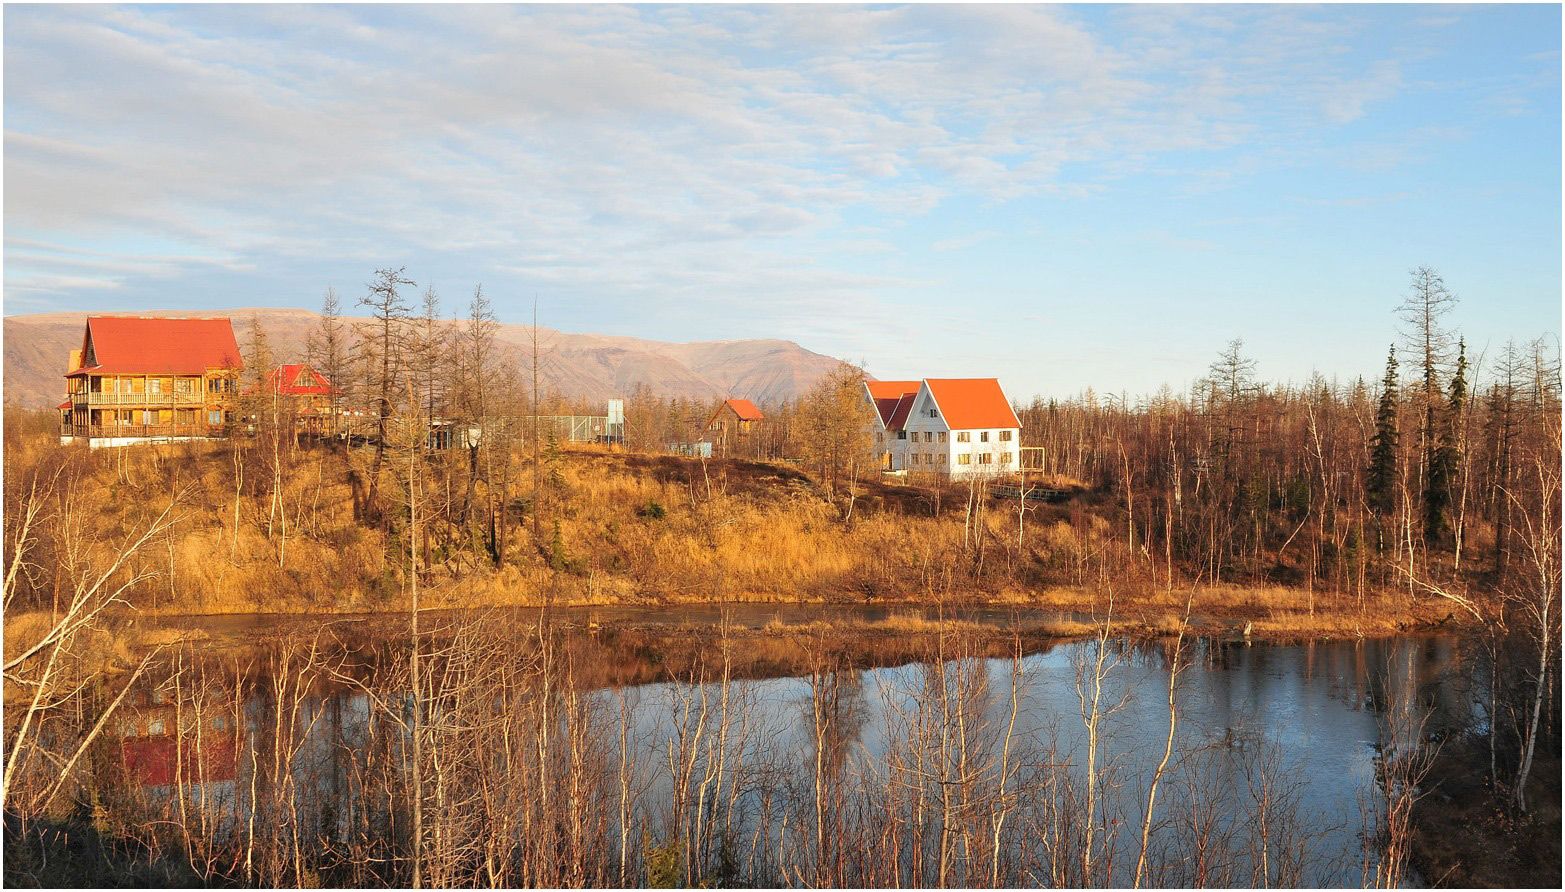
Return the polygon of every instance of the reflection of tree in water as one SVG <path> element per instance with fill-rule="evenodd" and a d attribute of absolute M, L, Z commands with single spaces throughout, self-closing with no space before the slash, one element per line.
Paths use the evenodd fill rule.
<path fill-rule="evenodd" d="M 799 659 L 772 681 L 738 680 L 731 669 L 760 650 L 724 636 L 688 641 L 648 697 L 620 701 L 614 688 L 578 698 L 630 664 L 637 678 L 658 662 L 639 653 L 617 666 L 603 664 L 611 648 L 597 640 L 559 640 L 496 620 L 432 633 L 427 649 L 424 874 L 450 885 L 637 885 L 661 876 L 682 883 L 849 886 L 1083 884 L 1084 766 L 1069 667 L 1041 652 L 1020 660 L 993 659 L 994 645 L 960 625 L 929 634 L 918 657 L 893 669 L 863 670 L 886 645 L 824 631 L 778 641 Z M 140 718 L 137 734 L 170 748 L 166 766 L 185 795 L 99 797 L 106 818 L 215 883 L 404 885 L 415 842 L 407 822 L 412 793 L 405 721 L 410 694 L 401 653 L 385 643 L 344 655 L 305 642 L 272 642 L 237 661 L 178 662 L 157 680 L 168 702 L 128 699 L 124 718 Z M 1369 717 L 1341 706 L 1344 686 L 1363 683 L 1373 704 L 1427 709 L 1426 692 L 1450 700 L 1437 671 L 1449 648 L 1421 641 L 1325 645 L 1312 658 L 1305 650 L 1197 642 L 1181 694 L 1179 730 L 1151 829 L 1150 884 L 1176 886 L 1341 881 L 1357 873 L 1321 859 L 1356 855 L 1357 814 L 1344 834 L 1337 802 L 1374 789 L 1374 775 L 1341 770 L 1362 762 L 1349 741 Z M 1161 742 L 1168 718 L 1156 706 L 1173 658 L 1167 642 L 1110 640 L 1104 650 L 1126 656 L 1107 677 L 1106 702 L 1129 691 L 1142 703 L 1105 728 L 1099 770 L 1091 882 L 1124 880 L 1128 845 L 1112 828 L 1141 823 L 1148 738 Z M 205 814 L 221 800 L 217 735 L 233 729 L 242 734 L 226 817 Z M 1269 712 L 1250 714 L 1255 672 L 1274 672 Z M 1324 762 L 1300 771 L 1296 756 L 1323 743 Z M 1309 710 L 1275 708 L 1289 696 Z M 135 782 L 104 774 L 103 784 Z"/>
<path fill-rule="evenodd" d="M 852 746 L 860 741 L 867 715 L 860 671 L 852 667 L 850 657 L 834 647 L 817 642 L 810 648 L 809 699 L 803 706 L 805 725 L 809 730 L 809 754 L 812 782 L 808 798 L 813 804 L 813 830 L 817 878 L 840 877 L 843 871 L 843 835 L 846 806 L 848 756 Z"/>

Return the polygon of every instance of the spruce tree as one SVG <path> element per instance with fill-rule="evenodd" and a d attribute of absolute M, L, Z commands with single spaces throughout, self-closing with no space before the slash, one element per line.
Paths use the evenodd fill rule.
<path fill-rule="evenodd" d="M 1393 510 L 1396 479 L 1396 456 L 1398 440 L 1397 413 L 1398 377 L 1395 344 L 1389 353 L 1379 406 L 1376 416 L 1376 431 L 1372 441 L 1371 461 L 1366 478 L 1366 496 L 1370 509 L 1378 515 L 1388 514 Z"/>
<path fill-rule="evenodd" d="M 1427 411 L 1428 427 L 1434 428 L 1433 448 L 1429 450 L 1428 471 L 1424 496 L 1424 535 L 1426 543 L 1434 546 L 1448 529 L 1447 512 L 1452 501 L 1451 492 L 1457 473 L 1460 425 L 1460 419 L 1466 396 L 1465 374 L 1466 366 L 1464 340 L 1460 345 L 1456 371 L 1452 379 L 1446 404 L 1440 413 L 1443 424 L 1436 424 L 1433 403 Z"/>
<path fill-rule="evenodd" d="M 1465 339 L 1459 342 L 1459 353 L 1444 409 L 1444 423 L 1440 431 L 1439 444 L 1431 470 L 1431 490 L 1437 488 L 1442 510 L 1455 501 L 1453 492 L 1460 469 L 1463 419 L 1466 411 L 1467 394 L 1466 381 L 1467 361 L 1465 357 Z M 1443 515 L 1433 519 L 1437 525 L 1432 534 L 1429 529 L 1430 517 L 1426 517 L 1426 536 L 1432 538 L 1440 532 L 1444 520 Z"/>

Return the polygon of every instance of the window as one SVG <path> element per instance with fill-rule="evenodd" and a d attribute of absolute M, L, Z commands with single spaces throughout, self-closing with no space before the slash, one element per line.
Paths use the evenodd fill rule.
<path fill-rule="evenodd" d="M 947 443 L 947 433 L 943 431 L 939 433 L 939 443 Z"/>
<path fill-rule="evenodd" d="M 935 408 L 929 408 L 926 413 L 928 418 L 938 418 L 938 410 Z"/>
<path fill-rule="evenodd" d="M 989 431 L 981 431 L 980 434 L 980 442 L 989 442 Z"/>
<path fill-rule="evenodd" d="M 957 455 L 957 463 L 961 465 L 969 465 L 971 462 L 971 455 L 966 453 Z"/>
<path fill-rule="evenodd" d="M 884 443 L 884 432 L 876 432 L 875 438 L 877 443 Z"/>
<path fill-rule="evenodd" d="M 163 393 L 163 380 L 159 378 L 150 378 L 148 381 L 148 393 L 153 394 L 159 394 Z"/>
<path fill-rule="evenodd" d="M 988 464 L 992 463 L 993 454 L 985 452 L 979 454 L 979 464 Z"/>
<path fill-rule="evenodd" d="M 907 440 L 907 432 L 904 430 L 899 430 L 897 433 L 897 438 L 900 440 Z"/>
<path fill-rule="evenodd" d="M 961 431 L 957 433 L 957 442 L 962 443 L 970 442 L 970 432 L 966 431 Z"/>
<path fill-rule="evenodd" d="M 217 426 L 222 424 L 222 412 L 219 410 L 210 410 L 208 416 L 208 424 L 210 425 Z"/>
<path fill-rule="evenodd" d="M 156 735 L 163 735 L 165 728 L 163 719 L 148 719 L 147 726 L 147 733 L 149 736 Z"/>
<path fill-rule="evenodd" d="M 1012 439 L 1012 430 L 1003 430 L 999 432 L 999 440 L 1002 442 L 1010 442 Z"/>
<path fill-rule="evenodd" d="M 942 453 L 940 455 L 940 463 L 944 465 L 947 461 L 947 457 L 946 454 Z"/>
<path fill-rule="evenodd" d="M 1013 459 L 1013 453 L 1009 452 L 1002 452 L 1000 455 L 1000 464 L 1010 464 Z"/>

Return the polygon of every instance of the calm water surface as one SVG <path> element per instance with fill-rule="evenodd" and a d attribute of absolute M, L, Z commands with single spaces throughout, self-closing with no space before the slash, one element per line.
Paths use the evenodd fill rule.
<path fill-rule="evenodd" d="M 1441 637 L 1288 645 L 1193 641 L 1177 689 L 1176 765 L 1160 789 L 1159 818 L 1196 807 L 1201 796 L 1223 804 L 1230 834 L 1241 835 L 1260 786 L 1279 803 L 1278 818 L 1303 848 L 1305 884 L 1358 885 L 1364 866 L 1364 825 L 1379 799 L 1375 760 L 1382 747 L 1434 735 L 1464 706 L 1453 641 Z M 1163 754 L 1169 719 L 1167 699 L 1171 651 L 1167 643 L 1134 643 L 1110 641 L 1100 704 L 1106 712 L 1096 759 L 1117 808 L 1110 851 L 1118 885 L 1126 885 L 1139 843 L 1141 809 L 1148 780 Z M 1063 762 L 1075 777 L 1084 777 L 1088 751 L 1082 704 L 1082 669 L 1094 661 L 1095 641 L 1050 644 L 1023 657 L 1018 674 L 1011 659 L 983 658 L 966 662 L 976 695 L 975 727 L 995 740 L 1010 725 L 1013 680 L 1018 686 L 1012 751 Z M 880 776 L 904 735 L 917 698 L 940 673 L 933 663 L 911 663 L 838 673 L 834 681 L 833 734 L 842 755 L 836 771 L 862 778 Z M 744 731 L 733 744 L 729 759 L 808 769 L 816 746 L 809 676 L 743 679 L 730 683 L 729 700 L 744 707 Z M 714 706 L 723 694 L 718 686 L 659 683 L 591 692 L 608 714 L 628 710 L 637 762 L 646 766 L 638 811 L 651 825 L 666 819 L 672 780 L 665 768 L 685 711 L 703 696 Z M 365 695 L 345 687 L 314 692 L 305 702 L 306 746 L 293 771 L 315 807 L 325 810 L 333 797 L 351 796 L 339 761 L 370 719 Z M 128 758 L 139 761 L 144 785 L 168 790 L 169 777 L 157 774 L 159 735 L 167 733 L 153 697 L 121 724 Z M 238 742 L 231 772 L 218 766 L 199 798 L 205 805 L 241 811 L 255 728 Z M 1153 847 L 1175 858 L 1188 841 L 1176 828 L 1158 823 Z M 785 609 L 768 604 L 734 621 L 758 628 Z M 789 789 L 797 796 L 809 786 L 795 776 Z M 681 611 L 682 623 L 713 618 Z M 622 610 L 594 619 L 624 621 Z"/>

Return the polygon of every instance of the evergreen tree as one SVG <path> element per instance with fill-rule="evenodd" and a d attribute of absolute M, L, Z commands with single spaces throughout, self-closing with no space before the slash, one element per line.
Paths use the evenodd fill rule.
<path fill-rule="evenodd" d="M 1459 353 L 1444 409 L 1444 424 L 1439 433 L 1439 443 L 1431 464 L 1429 492 L 1434 498 L 1426 498 L 1425 538 L 1432 542 L 1444 531 L 1445 523 L 1444 510 L 1454 501 L 1453 494 L 1461 463 L 1461 435 L 1467 400 L 1465 344 L 1464 340 L 1459 342 Z"/>
<path fill-rule="evenodd" d="M 1376 431 L 1372 441 L 1371 461 L 1366 480 L 1366 497 L 1371 510 L 1380 515 L 1389 514 L 1394 507 L 1398 437 L 1397 418 L 1398 377 L 1395 345 L 1389 353 L 1379 406 L 1376 416 Z"/>

